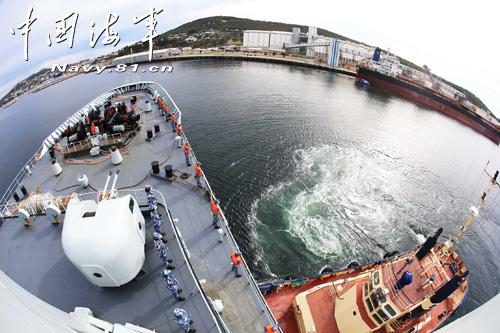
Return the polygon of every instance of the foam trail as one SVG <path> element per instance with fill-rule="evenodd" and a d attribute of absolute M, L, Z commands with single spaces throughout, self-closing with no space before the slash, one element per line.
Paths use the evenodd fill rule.
<path fill-rule="evenodd" d="M 399 192 L 398 173 L 379 160 L 371 158 L 361 150 L 354 148 L 339 148 L 332 145 L 304 150 L 297 150 L 293 156 L 297 166 L 297 171 L 292 180 L 269 188 L 253 205 L 249 218 L 259 231 L 256 235 L 263 251 L 261 257 L 272 263 L 270 258 L 279 255 L 275 247 L 283 247 L 285 251 L 303 247 L 320 260 L 331 260 L 344 261 L 350 258 L 359 260 L 376 257 L 391 249 L 391 245 L 394 240 L 387 239 L 387 230 L 394 230 L 394 221 L 391 217 L 394 207 L 397 203 L 395 192 Z M 282 245 L 278 236 L 280 232 L 286 232 L 289 236 L 283 236 Z M 271 238 L 276 245 L 272 248 L 266 244 Z"/>

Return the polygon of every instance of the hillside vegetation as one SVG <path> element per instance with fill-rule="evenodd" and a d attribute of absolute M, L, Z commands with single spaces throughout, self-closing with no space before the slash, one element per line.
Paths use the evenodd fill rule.
<path fill-rule="evenodd" d="M 302 32 L 307 32 L 308 26 L 296 24 L 256 20 L 226 16 L 214 16 L 200 19 L 189 22 L 166 32 L 157 37 L 155 41 L 155 49 L 178 47 L 207 48 L 228 45 L 242 45 L 243 34 L 243 30 L 252 30 L 291 31 L 293 27 L 300 27 Z M 485 104 L 476 96 L 471 92 L 442 78 L 439 79 L 465 94 L 472 103 L 484 109 L 489 110 Z M 148 47 L 147 43 L 140 42 L 124 48 L 119 51 L 119 55 L 124 55 L 137 52 L 146 51 Z M 320 35 L 342 39 L 360 43 L 360 42 L 350 38 L 322 28 L 318 28 L 317 32 Z M 423 72 L 423 68 L 404 58 L 398 57 L 402 64 L 406 65 Z M 193 41 L 185 41 L 190 35 L 197 39 Z"/>
<path fill-rule="evenodd" d="M 173 47 L 183 47 L 187 46 L 195 48 L 200 47 L 204 48 L 213 47 L 231 44 L 242 45 L 243 30 L 259 30 L 292 31 L 292 27 L 300 27 L 302 32 L 307 32 L 308 27 L 304 25 L 255 20 L 225 16 L 213 16 L 186 23 L 176 28 L 159 35 L 155 41 L 155 46 L 157 49 Z M 119 51 L 120 55 L 130 54 L 130 49 L 134 52 L 138 52 L 147 50 L 147 43 L 137 43 Z M 318 28 L 318 34 L 341 39 L 355 41 L 349 38 L 324 29 Z M 184 41 L 189 36 L 195 36 L 199 39 L 195 41 Z"/>

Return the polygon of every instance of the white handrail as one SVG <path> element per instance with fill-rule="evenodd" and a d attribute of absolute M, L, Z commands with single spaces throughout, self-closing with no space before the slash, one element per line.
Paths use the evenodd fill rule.
<path fill-rule="evenodd" d="M 268 315 L 274 322 L 274 324 L 278 324 L 278 323 L 271 310 L 263 298 L 262 294 L 258 288 L 257 283 L 250 272 L 250 270 L 243 256 L 242 258 L 244 266 L 249 277 L 251 281 L 252 288 L 254 295 L 264 308 Z M 234 250 L 240 251 L 235 239 L 230 229 L 230 227 L 222 209 L 221 210 L 221 214 L 228 233 L 231 239 Z M 182 113 L 166 90 L 162 87 L 158 85 L 161 90 L 165 93 L 165 95 L 174 107 L 174 111 L 178 112 L 180 117 Z M 216 198 L 216 197 L 202 169 L 202 175 L 206 185 L 211 197 Z M 194 160 L 197 161 L 196 157 L 192 149 L 191 154 Z M 185 141 L 189 143 L 187 138 L 185 134 L 183 134 Z"/>
<path fill-rule="evenodd" d="M 171 111 L 177 114 L 179 122 L 181 123 L 182 113 L 166 90 L 160 85 L 152 81 L 142 81 L 116 87 L 105 93 L 95 98 L 65 120 L 56 130 L 63 128 L 65 129 L 69 126 L 71 118 L 98 104 L 97 100 L 100 99 L 103 101 L 116 95 L 123 89 L 127 91 L 142 90 L 148 90 L 153 97 L 155 91 L 161 91 L 159 93 L 162 98 L 167 98 L 171 105 Z M 17 189 L 27 173 L 26 167 L 27 165 L 31 168 L 39 161 L 35 156 L 41 157 L 47 152 L 50 147 L 49 138 L 59 138 L 61 134 L 57 134 L 54 130 L 45 140 L 41 147 L 37 151 L 28 161 L 19 172 L 9 186 L 7 190 L 3 195 L 0 201 L 0 217 L 4 216 L 10 206 L 9 203 L 14 192 Z M 264 309 L 274 325 L 277 321 L 264 299 L 261 292 L 258 288 L 257 283 L 250 272 L 247 262 L 242 257 L 245 270 L 250 280 L 254 296 Z M 237 243 L 231 231 L 225 216 L 221 209 L 221 215 L 223 219 L 227 232 L 230 237 L 232 244 L 233 250 L 239 250 Z M 215 198 L 215 195 L 203 171 L 202 172 L 204 181 L 211 196 Z M 197 160 L 193 151 L 190 152 L 194 159 Z M 187 138 L 184 134 L 184 139 L 188 142 Z"/>
<path fill-rule="evenodd" d="M 168 219 L 174 231 L 176 238 L 181 249 L 181 252 L 184 260 L 187 264 L 188 269 L 193 278 L 195 282 L 196 287 L 202 298 L 205 304 L 210 310 L 212 318 L 216 325 L 219 332 L 225 332 L 229 332 L 229 330 L 222 319 L 219 313 L 215 309 L 205 293 L 202 287 L 196 274 L 193 269 L 187 256 L 188 250 L 184 243 L 182 239 L 182 235 L 179 233 L 176 225 L 170 214 L 166 201 L 162 193 L 155 189 L 151 190 L 156 193 L 161 197 L 161 201 L 166 211 Z M 140 193 L 145 195 L 143 190 L 135 189 L 137 190 L 118 190 L 117 193 L 128 193 L 133 194 L 137 201 L 139 202 L 140 200 L 136 193 Z M 221 323 L 224 329 L 224 331 L 221 330 L 219 323 Z M 147 203 L 147 198 L 144 202 Z"/>

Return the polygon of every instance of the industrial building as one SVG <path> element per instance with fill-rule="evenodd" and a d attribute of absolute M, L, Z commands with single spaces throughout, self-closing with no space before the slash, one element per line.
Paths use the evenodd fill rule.
<path fill-rule="evenodd" d="M 276 50 L 283 50 L 285 44 L 288 44 L 292 42 L 292 32 L 274 31 L 250 30 L 245 30 L 243 33 L 243 46 L 249 49 Z"/>
<path fill-rule="evenodd" d="M 374 48 L 361 44 L 329 37 L 318 35 L 316 27 L 309 27 L 307 33 L 302 33 L 299 27 L 294 27 L 292 32 L 277 31 L 247 30 L 243 31 L 243 47 L 249 50 L 280 50 L 289 52 L 295 54 L 301 54 L 319 61 L 324 61 L 333 67 L 340 67 L 347 68 L 354 71 L 357 65 L 364 60 L 369 59 L 373 53 Z"/>
<path fill-rule="evenodd" d="M 362 44 L 356 43 L 349 41 L 341 40 L 339 47 L 339 66 L 353 70 L 355 70 L 359 63 L 370 58 L 373 54 L 375 48 Z"/>

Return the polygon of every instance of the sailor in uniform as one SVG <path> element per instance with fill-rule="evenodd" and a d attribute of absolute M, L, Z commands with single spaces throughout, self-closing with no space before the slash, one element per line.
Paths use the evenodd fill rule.
<path fill-rule="evenodd" d="M 218 199 L 212 198 L 211 201 L 211 206 L 212 216 L 213 218 L 212 223 L 215 229 L 219 229 L 220 228 L 219 223 L 221 216 L 220 217 L 221 213 L 219 206 L 219 201 Z"/>
<path fill-rule="evenodd" d="M 154 231 L 153 235 L 154 245 L 159 257 L 163 262 L 167 269 L 172 270 L 176 267 L 170 264 L 174 261 L 168 257 L 168 249 L 163 243 L 163 238 L 161 234 Z"/>
<path fill-rule="evenodd" d="M 159 233 L 163 235 L 162 231 L 161 230 L 161 222 L 162 224 L 161 218 L 158 212 L 157 211 L 153 211 L 151 212 L 150 213 L 151 219 L 155 232 Z"/>
<path fill-rule="evenodd" d="M 196 161 L 194 166 L 194 170 L 195 174 L 194 176 L 197 183 L 197 185 L 199 188 L 203 188 L 202 182 L 201 181 L 203 177 L 203 175 L 201 167 L 201 163 L 200 163 L 197 161 Z"/>
<path fill-rule="evenodd" d="M 184 309 L 176 308 L 174 311 L 175 319 L 179 326 L 183 328 L 185 332 L 187 332 L 192 333 L 197 331 L 189 326 L 193 323 L 193 321 L 190 316 Z"/>
<path fill-rule="evenodd" d="M 183 290 L 179 287 L 179 282 L 174 276 L 172 271 L 167 269 L 163 269 L 161 273 L 162 278 L 163 277 L 165 284 L 166 288 L 171 291 L 175 298 L 179 301 L 183 301 L 186 299 L 183 297 L 179 295 L 181 294 Z"/>
<path fill-rule="evenodd" d="M 158 212 L 157 200 L 155 196 L 151 191 L 152 187 L 150 185 L 146 185 L 145 190 L 147 197 L 151 220 L 154 228 L 155 232 L 159 233 L 164 236 L 164 232 L 161 231 L 161 217 L 159 213 Z"/>
<path fill-rule="evenodd" d="M 152 187 L 150 185 L 146 185 L 145 190 L 150 210 L 156 210 L 157 208 L 157 200 L 155 196 L 151 191 Z"/>

